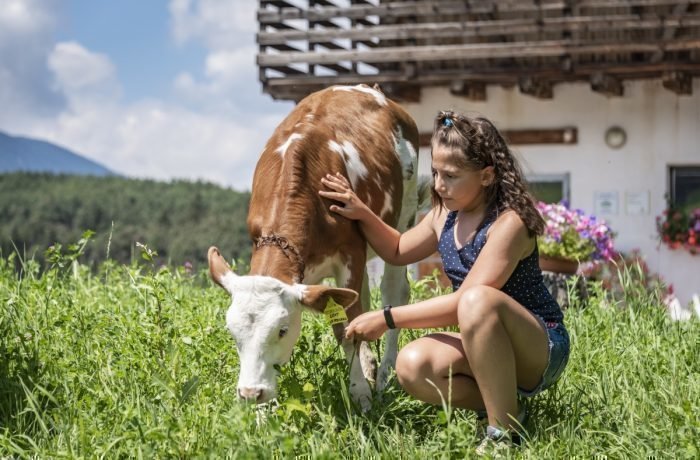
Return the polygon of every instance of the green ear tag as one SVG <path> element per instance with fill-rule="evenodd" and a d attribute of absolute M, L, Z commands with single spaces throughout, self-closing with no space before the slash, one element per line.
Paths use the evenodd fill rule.
<path fill-rule="evenodd" d="M 328 321 L 331 325 L 339 324 L 348 321 L 348 318 L 343 307 L 337 303 L 331 298 L 329 298 L 326 307 L 323 312 L 326 317 Z"/>

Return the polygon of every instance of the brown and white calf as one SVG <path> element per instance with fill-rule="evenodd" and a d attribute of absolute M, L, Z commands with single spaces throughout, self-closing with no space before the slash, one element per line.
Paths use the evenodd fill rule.
<path fill-rule="evenodd" d="M 366 263 L 369 248 L 356 223 L 329 211 L 330 201 L 318 195 L 323 175 L 339 172 L 348 178 L 359 198 L 386 222 L 402 231 L 414 222 L 417 204 L 416 182 L 418 134 L 414 121 L 400 106 L 387 98 L 378 88 L 359 86 L 336 86 L 314 93 L 303 99 L 278 127 L 266 145 L 255 171 L 247 224 L 253 247 L 250 274 L 238 277 L 228 267 L 215 246 L 208 251 L 211 277 L 231 294 L 232 302 L 226 316 L 227 325 L 237 344 L 241 366 L 238 385 L 239 396 L 263 403 L 276 396 L 276 367 L 289 359 L 301 328 L 301 314 L 304 307 L 323 312 L 330 298 L 344 307 L 350 321 L 370 305 Z M 342 338 L 347 322 L 333 325 L 335 336 L 340 341 L 350 364 L 350 394 L 366 410 L 371 402 L 371 390 L 365 377 L 372 373 L 365 355 L 366 344 L 361 348 L 360 359 L 354 359 L 358 351 L 352 342 Z M 409 295 L 405 267 L 391 267 L 387 263 L 381 285 L 384 304 L 405 304 Z M 398 330 L 387 332 L 385 353 L 377 375 L 377 389 L 381 391 L 396 360 Z M 337 288 L 318 284 L 327 277 L 335 277 Z"/>

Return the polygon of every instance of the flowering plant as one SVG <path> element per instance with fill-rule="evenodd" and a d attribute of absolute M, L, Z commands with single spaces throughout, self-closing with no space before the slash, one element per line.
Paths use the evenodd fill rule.
<path fill-rule="evenodd" d="M 543 216 L 546 224 L 544 234 L 538 237 L 538 244 L 540 252 L 543 256 L 571 259 L 579 261 L 598 260 L 608 261 L 614 256 L 615 252 L 613 245 L 613 233 L 604 220 L 599 220 L 594 216 L 585 214 L 581 209 L 571 210 L 565 200 L 557 204 L 537 203 L 537 209 Z"/>
<path fill-rule="evenodd" d="M 660 239 L 672 249 L 676 249 L 682 247 L 689 251 L 693 255 L 700 252 L 700 208 L 696 208 L 694 211 L 690 212 L 680 209 L 669 208 L 663 211 L 661 215 L 656 218 L 657 227 Z"/>
<path fill-rule="evenodd" d="M 660 300 L 673 296 L 673 286 L 665 281 L 661 276 L 651 270 L 639 250 L 635 249 L 627 253 L 618 252 L 610 260 L 594 263 L 584 263 L 580 272 L 588 281 L 599 281 L 603 292 L 612 300 L 626 304 L 637 304 L 641 292 L 650 293 L 658 292 Z"/>

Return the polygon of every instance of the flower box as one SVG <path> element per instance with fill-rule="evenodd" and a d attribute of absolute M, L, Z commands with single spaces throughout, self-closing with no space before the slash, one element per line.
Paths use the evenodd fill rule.
<path fill-rule="evenodd" d="M 540 265 L 543 270 L 551 271 L 552 262 L 545 259 L 564 259 L 569 261 L 565 269 L 563 263 L 558 262 L 558 270 L 567 270 L 572 273 L 576 272 L 574 266 L 581 262 L 590 261 L 606 261 L 611 259 L 615 253 L 613 242 L 614 234 L 604 221 L 585 213 L 579 209 L 571 210 L 566 202 L 551 204 L 539 202 L 537 208 L 545 220 L 545 232 L 537 238 L 540 255 Z"/>
<path fill-rule="evenodd" d="M 682 209 L 669 208 L 656 218 L 658 232 L 660 241 L 667 245 L 671 249 L 684 249 L 694 255 L 700 253 L 700 207 L 690 212 Z"/>
<path fill-rule="evenodd" d="M 557 257 L 551 257 L 543 255 L 539 255 L 539 265 L 542 270 L 557 273 L 572 275 L 576 273 L 580 263 L 576 260 Z"/>

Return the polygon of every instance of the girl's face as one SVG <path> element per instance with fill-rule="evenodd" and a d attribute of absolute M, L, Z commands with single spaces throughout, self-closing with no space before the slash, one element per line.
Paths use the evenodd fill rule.
<path fill-rule="evenodd" d="M 442 199 L 445 207 L 450 211 L 461 210 L 474 210 L 485 205 L 485 188 L 493 182 L 493 167 L 489 166 L 480 170 L 476 170 L 465 167 L 458 163 L 456 155 L 462 154 L 438 145 L 432 152 L 432 166 L 435 190 Z"/>

